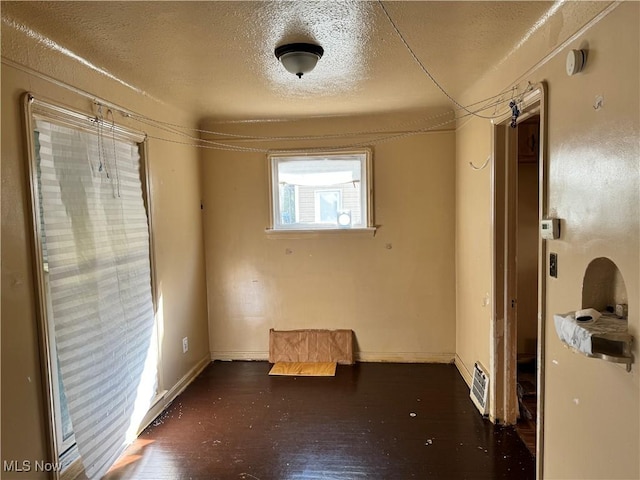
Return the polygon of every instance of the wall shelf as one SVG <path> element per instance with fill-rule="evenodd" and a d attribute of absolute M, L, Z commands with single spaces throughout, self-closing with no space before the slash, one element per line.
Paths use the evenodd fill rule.
<path fill-rule="evenodd" d="M 579 314 L 593 319 L 586 321 L 576 320 L 575 311 L 562 315 L 554 315 L 554 322 L 558 336 L 563 343 L 573 350 L 586 356 L 601 359 L 608 362 L 626 365 L 626 370 L 630 373 L 634 358 L 632 350 L 633 337 L 628 333 L 627 308 L 628 298 L 624 279 L 617 265 L 607 257 L 594 258 L 588 265 L 584 275 L 582 290 L 582 309 L 587 309 Z"/>
<path fill-rule="evenodd" d="M 583 323 L 576 321 L 574 312 L 562 315 L 554 315 L 554 320 L 558 336 L 562 342 L 574 351 L 592 358 L 598 358 L 608 362 L 624 364 L 629 373 L 634 360 L 631 350 L 633 338 L 627 331 L 627 321 L 605 312 L 599 319 L 590 323 Z"/>

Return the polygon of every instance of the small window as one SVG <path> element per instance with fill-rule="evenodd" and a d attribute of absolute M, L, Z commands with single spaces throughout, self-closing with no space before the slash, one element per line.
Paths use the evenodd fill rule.
<path fill-rule="evenodd" d="M 345 229 L 364 229 L 373 227 L 371 197 L 371 165 L 370 154 L 367 150 L 358 152 L 311 154 L 274 154 L 269 157 L 271 176 L 271 225 L 273 230 L 322 230 Z"/>

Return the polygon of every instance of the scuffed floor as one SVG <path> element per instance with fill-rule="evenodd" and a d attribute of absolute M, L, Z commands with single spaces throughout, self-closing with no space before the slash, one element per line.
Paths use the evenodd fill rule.
<path fill-rule="evenodd" d="M 533 479 L 535 466 L 533 458 L 513 429 L 496 427 L 482 419 L 470 400 L 467 386 L 453 365 L 368 363 L 337 367 L 336 377 L 274 377 L 268 375 L 270 364 L 263 362 L 215 362 L 209 366 L 139 438 L 104 479 L 242 479 L 247 480 L 376 479 Z"/>

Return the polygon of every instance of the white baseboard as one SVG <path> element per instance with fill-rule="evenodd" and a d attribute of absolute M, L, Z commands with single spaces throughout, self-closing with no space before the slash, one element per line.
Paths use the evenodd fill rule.
<path fill-rule="evenodd" d="M 170 398 L 172 402 L 178 395 L 182 393 L 191 382 L 208 366 L 210 362 L 209 358 L 205 356 L 174 385 L 168 392 L 165 398 Z"/>
<path fill-rule="evenodd" d="M 454 359 L 454 353 L 441 353 L 419 352 L 374 352 L 360 351 L 355 354 L 356 361 L 365 362 L 385 362 L 408 363 L 453 363 Z"/>
<path fill-rule="evenodd" d="M 409 363 L 453 363 L 455 354 L 451 353 L 405 352 L 356 352 L 354 356 L 356 361 L 365 362 L 386 362 Z M 268 351 L 211 351 L 211 361 L 219 360 L 222 361 L 245 360 L 267 361 L 269 356 Z"/>
<path fill-rule="evenodd" d="M 247 361 L 267 361 L 269 357 L 268 351 L 210 351 L 210 357 L 211 361 L 217 361 L 215 360 L 224 361 L 242 360 Z"/>
<path fill-rule="evenodd" d="M 182 377 L 177 382 L 170 390 L 164 392 L 154 403 L 154 404 L 145 417 L 138 432 L 138 435 L 179 395 L 185 390 L 190 383 L 208 366 L 211 361 L 209 357 L 205 356 L 191 369 Z"/>
<path fill-rule="evenodd" d="M 154 400 L 152 406 L 144 418 L 137 433 L 138 435 L 153 422 L 158 415 L 181 393 L 185 390 L 188 385 L 209 365 L 211 359 L 207 356 L 203 358 L 190 370 L 169 390 L 160 391 Z M 79 480 L 86 477 L 85 470 L 81 460 L 77 458 L 61 475 L 59 480 Z"/>
<path fill-rule="evenodd" d="M 454 363 L 465 382 L 471 389 L 472 379 L 472 375 L 470 371 L 466 367 L 464 363 L 456 353 Z"/>

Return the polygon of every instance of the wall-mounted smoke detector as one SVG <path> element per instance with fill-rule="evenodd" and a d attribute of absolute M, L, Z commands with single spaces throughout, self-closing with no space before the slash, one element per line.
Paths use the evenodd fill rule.
<path fill-rule="evenodd" d="M 306 43 L 293 43 L 280 46 L 275 49 L 275 55 L 288 72 L 295 74 L 300 78 L 305 74 L 311 72 L 315 67 L 318 61 L 322 56 L 324 52 L 323 48 L 318 45 Z"/>
<path fill-rule="evenodd" d="M 566 69 L 567 75 L 571 76 L 576 74 L 582 71 L 586 63 L 586 50 L 569 50 L 566 61 Z"/>

